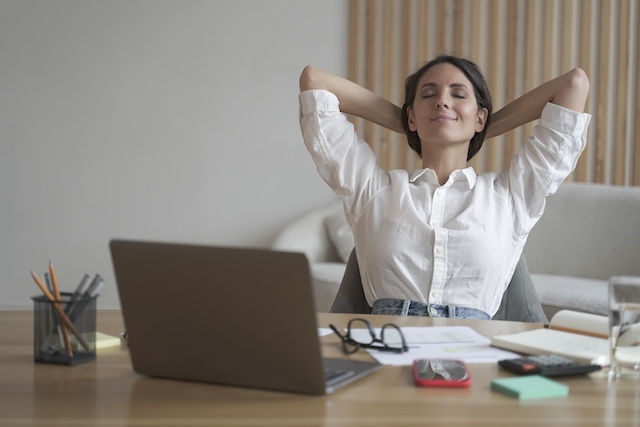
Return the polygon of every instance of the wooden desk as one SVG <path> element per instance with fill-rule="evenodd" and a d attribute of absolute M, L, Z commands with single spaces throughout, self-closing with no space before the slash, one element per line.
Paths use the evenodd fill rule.
<path fill-rule="evenodd" d="M 28 311 L 0 311 L 0 426 L 296 426 L 525 426 L 534 425 L 591 426 L 640 426 L 640 382 L 624 381 L 609 383 L 604 373 L 558 381 L 571 386 L 570 394 L 567 398 L 521 401 L 490 390 L 490 381 L 495 377 L 508 375 L 492 364 L 469 365 L 474 383 L 470 389 L 431 389 L 414 387 L 408 367 L 384 367 L 374 374 L 331 395 L 316 397 L 212 385 L 153 379 L 140 376 L 132 372 L 127 351 L 115 348 L 99 351 L 96 361 L 73 367 L 33 364 L 32 312 Z M 418 325 L 468 325 L 484 335 L 514 332 L 541 326 L 509 322 L 393 317 L 393 321 L 401 326 Z M 102 332 L 117 335 L 123 328 L 119 311 L 103 311 L 98 313 L 98 329 Z M 320 327 L 330 322 L 344 327 L 351 315 L 318 314 Z M 342 355 L 336 337 L 323 337 L 323 351 L 330 356 Z M 391 319 L 386 316 L 367 316 L 378 326 Z M 368 358 L 368 354 L 362 351 L 353 357 Z"/>

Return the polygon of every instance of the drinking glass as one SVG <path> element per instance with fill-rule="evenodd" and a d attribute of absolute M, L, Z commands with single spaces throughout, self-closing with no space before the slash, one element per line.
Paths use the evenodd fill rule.
<path fill-rule="evenodd" d="M 609 337 L 610 349 L 610 365 L 609 378 L 631 378 L 640 379 L 640 277 L 622 276 L 616 276 L 609 279 L 609 321 L 610 333 Z"/>

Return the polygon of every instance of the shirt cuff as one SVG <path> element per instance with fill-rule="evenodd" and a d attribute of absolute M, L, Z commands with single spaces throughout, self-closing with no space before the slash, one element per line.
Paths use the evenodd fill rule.
<path fill-rule="evenodd" d="M 555 130 L 562 133 L 574 136 L 583 137 L 587 137 L 588 127 L 591 119 L 591 115 L 587 113 L 579 113 L 556 104 L 548 102 L 543 109 L 541 117 L 541 125 L 547 128 Z"/>
<path fill-rule="evenodd" d="M 333 93 L 325 90 L 309 90 L 299 93 L 300 111 L 301 115 L 303 115 L 314 112 L 319 112 L 328 111 L 339 112 L 339 100 Z"/>

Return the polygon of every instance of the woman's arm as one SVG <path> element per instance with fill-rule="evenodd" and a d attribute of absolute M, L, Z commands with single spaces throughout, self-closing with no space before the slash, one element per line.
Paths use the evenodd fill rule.
<path fill-rule="evenodd" d="M 401 108 L 355 83 L 343 78 L 329 73 L 309 65 L 302 72 L 299 83 L 301 92 L 307 90 L 327 90 L 336 95 L 340 102 L 340 110 L 345 113 L 354 115 L 400 133 L 404 133 L 401 121 Z"/>
<path fill-rule="evenodd" d="M 579 68 L 575 68 L 567 73 L 545 83 L 512 102 L 492 115 L 490 125 L 487 131 L 486 139 L 500 135 L 531 121 L 540 118 L 543 109 L 547 102 L 551 102 L 574 111 L 582 113 L 584 109 L 589 92 L 589 80 L 585 72 Z"/>

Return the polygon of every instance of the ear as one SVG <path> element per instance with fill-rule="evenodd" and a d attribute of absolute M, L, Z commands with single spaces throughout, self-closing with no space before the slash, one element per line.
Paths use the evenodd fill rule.
<path fill-rule="evenodd" d="M 408 119 L 408 127 L 411 132 L 416 132 L 417 130 L 415 116 L 410 106 L 408 106 L 407 108 L 406 106 L 406 111 Z"/>
<path fill-rule="evenodd" d="M 481 132 L 484 128 L 488 117 L 488 110 L 485 108 L 483 108 L 478 111 L 478 117 L 475 128 L 476 133 L 477 133 Z"/>

